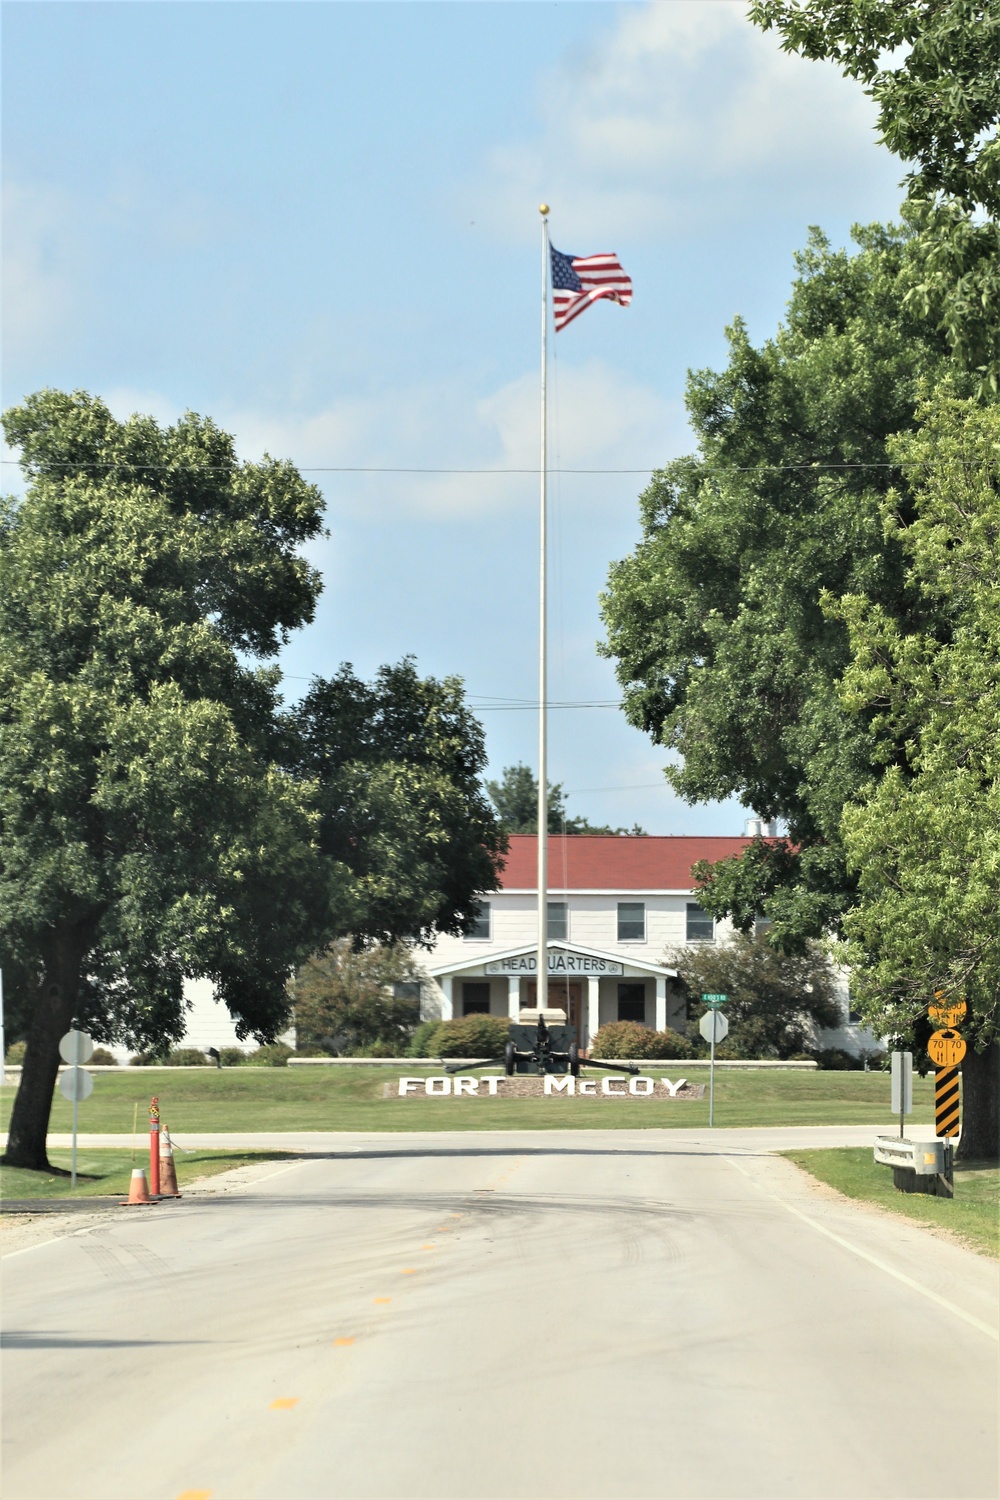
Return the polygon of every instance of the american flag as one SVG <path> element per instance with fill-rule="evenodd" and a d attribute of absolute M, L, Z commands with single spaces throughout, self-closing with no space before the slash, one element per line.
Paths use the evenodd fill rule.
<path fill-rule="evenodd" d="M 595 301 L 606 298 L 626 307 L 631 301 L 633 285 L 614 254 L 602 254 L 586 257 L 577 257 L 565 254 L 550 246 L 551 259 L 553 308 L 555 332 L 559 331 Z"/>

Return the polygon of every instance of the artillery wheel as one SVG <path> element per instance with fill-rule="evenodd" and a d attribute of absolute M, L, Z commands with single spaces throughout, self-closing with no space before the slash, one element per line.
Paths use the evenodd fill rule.
<path fill-rule="evenodd" d="M 569 1045 L 569 1072 L 574 1077 L 579 1076 L 580 1068 L 580 1062 L 579 1045 L 574 1042 Z"/>
<path fill-rule="evenodd" d="M 504 1056 L 505 1070 L 506 1076 L 510 1077 L 514 1075 L 515 1071 L 515 1047 L 513 1041 L 508 1040 L 505 1046 Z"/>

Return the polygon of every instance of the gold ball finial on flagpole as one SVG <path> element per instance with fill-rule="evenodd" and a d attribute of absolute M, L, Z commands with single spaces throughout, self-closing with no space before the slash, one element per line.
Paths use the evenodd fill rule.
<path fill-rule="evenodd" d="M 547 203 L 543 203 L 539 205 L 539 211 L 543 216 L 547 216 L 550 211 L 549 205 Z"/>

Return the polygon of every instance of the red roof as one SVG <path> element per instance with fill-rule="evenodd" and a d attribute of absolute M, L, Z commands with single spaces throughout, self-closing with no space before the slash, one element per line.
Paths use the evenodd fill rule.
<path fill-rule="evenodd" d="M 715 861 L 739 854 L 751 840 L 747 837 L 625 836 L 552 835 L 548 842 L 549 890 L 618 890 L 629 891 L 688 890 L 692 889 L 691 866 L 699 860 Z M 512 835 L 501 882 L 502 889 L 537 889 L 537 835 Z"/>

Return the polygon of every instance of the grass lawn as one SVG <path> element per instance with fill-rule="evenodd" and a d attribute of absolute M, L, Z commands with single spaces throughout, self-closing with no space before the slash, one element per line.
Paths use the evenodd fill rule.
<path fill-rule="evenodd" d="M 45 1173 L 0 1165 L 0 1197 L 7 1200 L 97 1197 L 111 1194 L 127 1196 L 132 1166 L 145 1166 L 148 1179 L 149 1159 L 148 1140 L 140 1143 L 134 1155 L 130 1148 L 86 1149 L 77 1151 L 77 1187 L 72 1190 L 70 1179 Z M 180 1189 L 196 1180 L 254 1162 L 285 1159 L 284 1153 L 263 1151 L 201 1150 L 183 1154 L 175 1151 L 174 1162 Z M 71 1169 L 71 1153 L 69 1149 L 53 1148 L 48 1152 L 52 1166 Z"/>
<path fill-rule="evenodd" d="M 139 1136 L 148 1129 L 148 1099 L 157 1094 L 163 1121 L 183 1143 L 185 1132 L 486 1130 L 564 1128 L 703 1127 L 708 1123 L 708 1099 L 689 1101 L 662 1099 L 618 1101 L 556 1096 L 546 1099 L 383 1098 L 386 1080 L 395 1087 L 403 1071 L 419 1077 L 442 1069 L 388 1067 L 242 1068 L 184 1071 L 168 1068 L 94 1074 L 94 1094 L 79 1106 L 79 1132 L 131 1135 L 136 1104 Z M 855 1072 L 785 1072 L 763 1069 L 722 1071 L 715 1078 L 715 1124 L 721 1127 L 844 1124 L 891 1125 L 888 1074 Z M 933 1120 L 933 1080 L 914 1078 L 914 1123 Z M 53 1133 L 71 1130 L 71 1105 L 56 1091 L 50 1124 Z M 6 1128 L 14 1089 L 5 1086 L 0 1104 L 0 1126 Z M 643 1071 L 677 1081 L 684 1069 L 653 1066 Z M 689 1074 L 691 1082 L 708 1084 L 707 1069 Z"/>
<path fill-rule="evenodd" d="M 909 1194 L 898 1191 L 893 1185 L 891 1168 L 875 1163 L 871 1148 L 847 1148 L 786 1151 L 782 1154 L 815 1177 L 850 1198 L 872 1204 L 930 1227 L 948 1228 L 973 1249 L 994 1257 L 1000 1256 L 1000 1165 L 988 1162 L 957 1163 L 955 1169 L 955 1197 L 951 1200 L 919 1194 Z"/>

